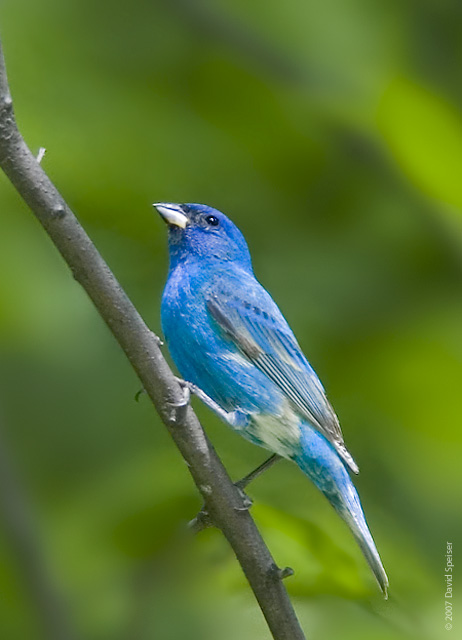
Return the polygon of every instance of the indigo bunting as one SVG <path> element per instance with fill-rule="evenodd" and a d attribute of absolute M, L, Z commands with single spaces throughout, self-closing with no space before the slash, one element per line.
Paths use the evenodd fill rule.
<path fill-rule="evenodd" d="M 250 441 L 295 462 L 326 497 L 351 530 L 386 598 L 388 580 L 379 555 L 367 525 L 358 495 L 347 469 L 357 474 L 358 467 L 345 446 L 339 422 L 319 379 L 302 352 L 287 322 L 271 297 L 254 276 L 249 251 L 242 233 L 224 214 L 206 205 L 190 204 L 156 203 L 155 207 L 168 225 L 170 264 L 167 282 L 163 293 L 161 311 L 162 328 L 173 360 L 190 389 L 235 430 Z"/>

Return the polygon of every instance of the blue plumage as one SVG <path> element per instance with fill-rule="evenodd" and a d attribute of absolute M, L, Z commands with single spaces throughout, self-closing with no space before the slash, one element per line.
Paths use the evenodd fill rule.
<path fill-rule="evenodd" d="M 247 245 L 240 231 L 224 214 L 206 205 L 160 203 L 155 205 L 169 226 L 170 269 L 162 300 L 162 327 L 173 359 L 183 377 L 195 386 L 197 395 L 247 439 L 295 462 L 324 494 L 351 529 L 383 591 L 387 595 L 388 580 L 366 523 L 357 492 L 346 469 L 358 473 L 356 464 L 346 448 L 338 420 L 326 396 L 323 386 L 302 352 L 289 326 L 271 297 L 255 278 Z"/>

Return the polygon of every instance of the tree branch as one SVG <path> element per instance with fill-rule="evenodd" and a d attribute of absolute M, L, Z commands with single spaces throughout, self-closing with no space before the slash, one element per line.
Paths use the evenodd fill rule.
<path fill-rule="evenodd" d="M 19 193 L 34 213 L 69 266 L 75 279 L 82 285 L 128 358 L 188 466 L 193 479 L 204 499 L 211 519 L 227 538 L 253 590 L 274 638 L 278 640 L 303 640 L 303 634 L 282 581 L 282 577 L 248 510 L 244 510 L 242 496 L 229 477 L 190 406 L 181 407 L 183 392 L 160 351 L 158 338 L 150 331 L 66 203 L 29 150 L 16 126 L 2 51 L 0 43 L 0 165 Z"/>

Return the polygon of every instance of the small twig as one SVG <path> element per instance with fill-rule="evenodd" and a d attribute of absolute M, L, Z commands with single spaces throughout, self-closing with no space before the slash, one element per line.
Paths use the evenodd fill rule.
<path fill-rule="evenodd" d="M 205 506 L 204 506 L 194 519 L 193 519 L 188 523 L 188 527 L 193 533 L 197 534 L 204 529 L 213 527 L 214 525 L 207 510 Z"/>
<path fill-rule="evenodd" d="M 203 430 L 190 405 L 184 405 L 172 415 L 172 406 L 178 406 L 184 399 L 183 391 L 173 375 L 159 348 L 159 342 L 152 334 L 66 203 L 26 145 L 16 125 L 2 52 L 0 43 L 0 165 L 13 184 L 39 220 L 69 266 L 75 279 L 82 285 L 128 358 L 187 464 L 193 478 L 206 503 L 211 519 L 227 538 L 253 590 L 274 638 L 278 640 L 303 640 L 304 636 L 280 576 L 274 572 L 275 563 L 248 510 L 238 511 L 244 507 L 242 497 L 230 478 Z"/>
<path fill-rule="evenodd" d="M 36 158 L 37 162 L 40 164 L 45 155 L 46 151 L 47 150 L 43 147 L 40 147 Z"/>
<path fill-rule="evenodd" d="M 294 575 L 294 570 L 290 567 L 286 567 L 282 569 L 278 569 L 278 574 L 281 580 L 286 578 Z"/>

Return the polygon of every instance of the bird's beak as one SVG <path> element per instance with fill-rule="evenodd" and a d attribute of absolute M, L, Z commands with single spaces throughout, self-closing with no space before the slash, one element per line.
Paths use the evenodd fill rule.
<path fill-rule="evenodd" d="M 176 226 L 185 229 L 189 221 L 187 217 L 183 212 L 180 205 L 172 203 L 154 203 L 152 207 L 156 208 L 159 213 L 168 225 Z"/>

